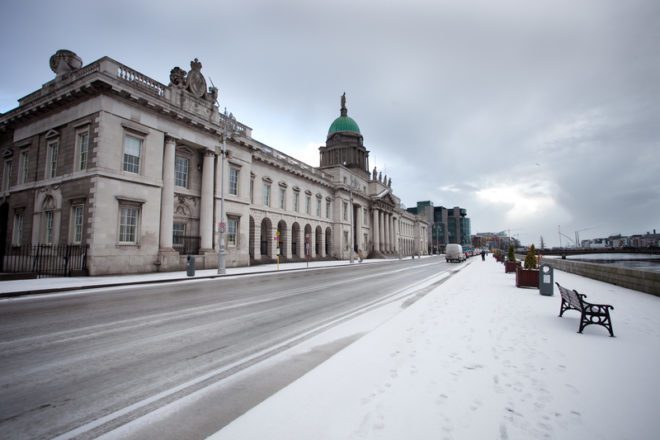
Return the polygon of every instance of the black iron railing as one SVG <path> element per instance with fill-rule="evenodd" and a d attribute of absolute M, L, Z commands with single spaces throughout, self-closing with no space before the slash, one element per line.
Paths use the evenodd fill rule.
<path fill-rule="evenodd" d="M 57 244 L 49 245 L 39 245 L 7 246 L 0 258 L 0 272 L 11 273 L 29 273 L 40 277 L 75 276 L 87 275 L 87 245 L 61 245 Z"/>

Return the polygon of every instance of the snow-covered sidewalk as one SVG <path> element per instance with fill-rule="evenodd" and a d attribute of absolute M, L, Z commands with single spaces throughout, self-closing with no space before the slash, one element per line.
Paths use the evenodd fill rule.
<path fill-rule="evenodd" d="M 571 310 L 559 319 L 560 298 L 556 288 L 554 297 L 541 296 L 536 289 L 515 289 L 514 274 L 505 274 L 503 266 L 489 258 L 484 262 L 474 258 L 467 267 L 425 297 L 215 434 L 213 439 L 457 439 L 660 439 L 660 298 L 555 270 L 555 281 L 586 294 L 592 302 L 613 304 L 614 339 L 600 326 L 590 326 L 578 335 L 579 314 Z"/>

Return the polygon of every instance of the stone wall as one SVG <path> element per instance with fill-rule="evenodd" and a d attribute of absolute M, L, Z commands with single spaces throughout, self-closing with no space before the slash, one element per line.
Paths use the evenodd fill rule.
<path fill-rule="evenodd" d="M 562 259 L 548 258 L 544 258 L 543 263 L 550 265 L 555 269 L 594 279 L 616 285 L 631 289 L 653 294 L 660 297 L 660 272 L 652 272 L 601 264 L 581 262 Z"/>

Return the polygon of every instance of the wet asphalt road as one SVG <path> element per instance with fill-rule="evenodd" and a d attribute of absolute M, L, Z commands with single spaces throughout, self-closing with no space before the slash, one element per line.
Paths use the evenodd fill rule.
<path fill-rule="evenodd" d="M 94 438 L 215 382 L 222 380 L 263 359 L 294 344 L 308 332 L 321 331 L 412 285 L 455 267 L 435 258 L 266 274 L 79 292 L 68 295 L 47 295 L 0 301 L 0 429 L 3 438 Z M 166 431 L 172 439 L 181 436 L 203 438 L 351 342 L 350 338 L 319 350 L 318 356 L 290 369 L 283 368 L 268 377 L 252 377 L 249 383 L 231 391 L 232 401 L 206 407 L 209 414 L 195 413 L 194 427 L 177 433 L 175 426 L 160 431 L 152 426 L 153 437 L 162 438 Z"/>

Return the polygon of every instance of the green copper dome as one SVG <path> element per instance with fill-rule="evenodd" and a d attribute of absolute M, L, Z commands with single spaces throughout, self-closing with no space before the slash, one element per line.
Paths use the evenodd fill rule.
<path fill-rule="evenodd" d="M 346 116 L 340 116 L 334 120 L 330 127 L 328 131 L 328 136 L 338 132 L 353 132 L 361 135 L 358 124 L 350 117 Z"/>

